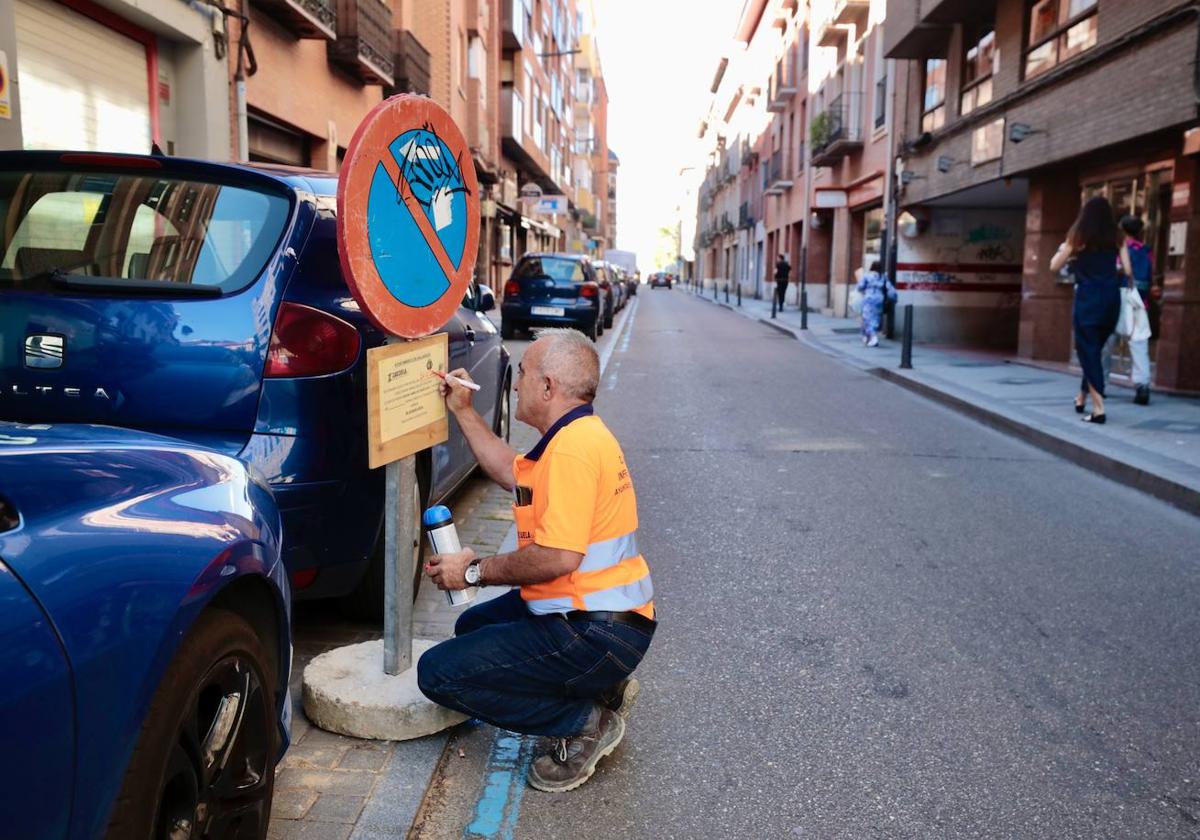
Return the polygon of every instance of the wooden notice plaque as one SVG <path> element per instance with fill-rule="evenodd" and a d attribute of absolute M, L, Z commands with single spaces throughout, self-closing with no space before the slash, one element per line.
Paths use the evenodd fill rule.
<path fill-rule="evenodd" d="M 369 464 L 371 468 L 382 466 L 448 440 L 448 421 L 445 406 L 434 371 L 446 372 L 448 364 L 448 339 L 443 333 L 428 338 L 391 344 L 367 350 L 367 382 L 368 410 Z"/>

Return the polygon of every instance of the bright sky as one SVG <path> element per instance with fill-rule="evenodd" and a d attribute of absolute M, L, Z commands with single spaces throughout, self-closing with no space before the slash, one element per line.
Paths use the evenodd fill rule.
<path fill-rule="evenodd" d="M 743 0 L 595 0 L 597 42 L 609 98 L 608 141 L 621 162 L 618 177 L 618 248 L 637 252 L 643 276 L 652 269 L 658 228 L 671 223 L 680 192 L 678 174 L 680 167 L 689 164 L 697 143 L 696 130 L 712 96 L 709 89 L 720 58 L 731 43 Z"/>

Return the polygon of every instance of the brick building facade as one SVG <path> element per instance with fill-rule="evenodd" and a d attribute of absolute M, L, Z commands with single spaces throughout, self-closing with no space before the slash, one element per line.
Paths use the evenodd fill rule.
<path fill-rule="evenodd" d="M 1031 359 L 1065 363 L 1071 359 L 1072 286 L 1050 273 L 1048 263 L 1085 197 L 1105 194 L 1120 213 L 1132 213 L 1146 220 L 1162 301 L 1153 307 L 1155 384 L 1168 388 L 1200 390 L 1200 235 L 1194 217 L 1200 214 L 1200 182 L 1189 132 L 1198 122 L 1196 75 L 1198 16 L 1191 5 L 1171 0 L 1052 0 L 973 3 L 890 0 L 885 50 L 916 81 L 901 118 L 899 153 L 905 182 L 899 204 L 910 209 L 902 224 L 901 247 L 938 256 L 914 261 L 899 276 L 932 307 L 947 299 L 974 298 L 973 331 L 989 330 L 988 341 Z M 1005 263 L 999 273 L 986 263 L 999 254 Z"/>

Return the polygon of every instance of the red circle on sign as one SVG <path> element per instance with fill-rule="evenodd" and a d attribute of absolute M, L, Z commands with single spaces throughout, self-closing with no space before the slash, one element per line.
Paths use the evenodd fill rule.
<path fill-rule="evenodd" d="M 431 334 L 451 320 L 472 278 L 478 248 L 480 216 L 478 183 L 471 154 L 463 134 L 446 111 L 429 98 L 406 94 L 393 97 L 377 105 L 360 124 L 349 144 L 339 179 L 337 234 L 339 255 L 345 280 L 363 312 L 379 329 L 402 337 L 415 338 Z M 401 136 L 417 131 L 438 144 L 422 148 L 446 149 L 451 159 L 422 157 L 421 163 L 431 163 L 439 172 L 453 170 L 454 193 L 462 193 L 465 200 L 465 238 L 457 264 L 448 252 L 433 221 L 413 188 L 426 189 L 428 177 L 406 176 L 411 157 L 398 160 L 392 146 Z M 397 283 L 440 284 L 445 281 L 445 290 L 433 301 L 413 306 L 398 297 Z M 372 212 L 372 187 L 378 189 L 381 165 L 395 190 L 395 206 L 377 205 Z M 409 238 L 390 240 L 388 225 L 410 231 Z M 413 245 L 413 224 L 420 235 Z M 407 250 L 387 247 L 393 242 Z M 380 269 L 386 263 L 387 281 Z"/>

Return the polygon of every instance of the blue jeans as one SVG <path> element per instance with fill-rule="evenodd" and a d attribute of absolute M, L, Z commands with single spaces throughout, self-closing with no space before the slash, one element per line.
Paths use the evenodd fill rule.
<path fill-rule="evenodd" d="M 640 662 L 654 634 L 630 625 L 603 621 L 568 621 L 562 614 L 536 615 L 530 613 L 516 588 L 509 593 L 467 609 L 456 622 L 456 636 L 427 651 L 417 663 L 418 686 L 430 700 L 504 729 L 526 734 L 566 738 L 581 733 L 599 697 L 629 675 Z"/>

